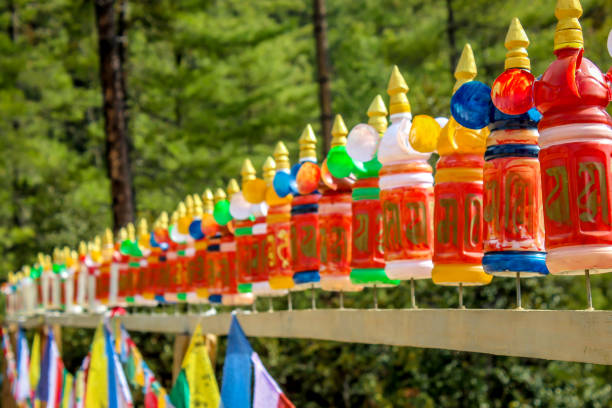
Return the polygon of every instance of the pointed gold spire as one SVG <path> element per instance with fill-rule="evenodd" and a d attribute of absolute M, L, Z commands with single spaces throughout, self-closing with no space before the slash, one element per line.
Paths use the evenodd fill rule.
<path fill-rule="evenodd" d="M 104 246 L 112 246 L 114 242 L 113 234 L 110 228 L 106 228 L 103 237 L 103 242 Z"/>
<path fill-rule="evenodd" d="M 215 204 L 226 199 L 227 197 L 226 193 L 225 192 L 222 188 L 217 188 L 215 192 L 214 197 Z"/>
<path fill-rule="evenodd" d="M 191 195 L 187 195 L 185 198 L 185 203 L 188 217 L 192 217 L 194 212 L 194 203 L 193 198 Z"/>
<path fill-rule="evenodd" d="M 518 18 L 513 18 L 506 36 L 504 45 L 507 50 L 505 64 L 505 69 L 518 68 L 530 70 L 530 61 L 528 57 L 527 47 L 529 46 L 529 40 Z"/>
<path fill-rule="evenodd" d="M 316 158 L 316 144 L 317 140 L 311 125 L 309 123 L 303 131 L 298 141 L 300 146 L 299 155 L 300 160 L 305 159 L 312 158 Z"/>
<path fill-rule="evenodd" d="M 237 179 L 231 178 L 226 189 L 228 195 L 228 199 L 231 200 L 232 196 L 236 193 L 240 191 L 240 189 L 239 185 L 236 180 Z"/>
<path fill-rule="evenodd" d="M 381 95 L 377 95 L 372 102 L 369 107 L 367 112 L 368 118 L 369 116 L 368 124 L 375 128 L 379 133 L 382 136 L 387 129 L 388 123 L 387 118 L 388 112 Z"/>
<path fill-rule="evenodd" d="M 389 111 L 391 115 L 402 113 L 411 113 L 411 108 L 406 94 L 409 90 L 409 88 L 397 65 L 394 65 L 388 85 L 387 92 L 390 97 Z"/>
<path fill-rule="evenodd" d="M 179 217 L 185 217 L 187 212 L 185 204 L 182 200 L 178 205 L 176 211 Z"/>
<path fill-rule="evenodd" d="M 37 261 L 40 266 L 44 266 L 44 254 L 40 252 L 37 255 Z"/>
<path fill-rule="evenodd" d="M 170 219 L 170 221 L 171 225 L 175 225 L 178 224 L 179 219 L 179 215 L 178 211 L 174 211 L 171 216 Z"/>
<path fill-rule="evenodd" d="M 133 241 L 135 240 L 135 228 L 134 224 L 130 222 L 130 223 L 127 224 L 126 228 L 127 232 L 128 240 Z"/>
<path fill-rule="evenodd" d="M 250 159 L 246 158 L 243 163 L 243 165 L 241 171 L 242 181 L 243 183 L 247 181 L 254 180 L 256 177 L 256 171 Z"/>
<path fill-rule="evenodd" d="M 79 244 L 78 250 L 79 256 L 85 256 L 87 253 L 87 245 L 84 241 L 80 241 Z"/>
<path fill-rule="evenodd" d="M 582 29 L 578 19 L 582 14 L 583 12 L 581 4 L 579 0 L 558 0 L 555 11 L 555 15 L 558 20 L 554 38 L 554 50 L 566 48 L 583 48 L 584 41 L 583 38 Z"/>
<path fill-rule="evenodd" d="M 276 170 L 276 164 L 274 160 L 271 156 L 268 156 L 265 161 L 262 168 L 263 170 L 263 179 L 269 187 L 270 184 L 271 186 L 274 179 Z"/>
<path fill-rule="evenodd" d="M 192 215 L 200 217 L 203 213 L 203 203 L 198 194 L 193 194 L 194 208 L 194 214 Z"/>
<path fill-rule="evenodd" d="M 148 224 L 145 218 L 140 218 L 139 222 L 138 223 L 138 233 L 139 237 L 142 237 L 144 235 L 148 235 Z"/>
<path fill-rule="evenodd" d="M 74 264 L 73 260 L 75 259 L 71 257 L 71 255 L 72 253 L 70 248 L 67 246 L 66 245 L 63 249 L 62 253 L 64 261 L 64 262 L 66 265 L 67 266 L 71 266 Z"/>
<path fill-rule="evenodd" d="M 117 242 L 120 243 L 121 243 L 127 239 L 128 239 L 128 233 L 125 227 L 122 227 L 119 231 L 117 238 Z"/>
<path fill-rule="evenodd" d="M 290 169 L 289 152 L 287 148 L 283 142 L 279 141 L 276 146 L 273 154 L 276 165 L 277 170 L 286 170 Z"/>
<path fill-rule="evenodd" d="M 341 115 L 337 114 L 334 121 L 331 133 L 332 134 L 331 147 L 342 146 L 346 146 L 347 140 L 348 130 L 344 121 Z"/>
<path fill-rule="evenodd" d="M 214 210 L 214 198 L 212 190 L 208 187 L 204 192 L 202 196 L 203 204 L 203 209 L 205 213 L 212 214 Z"/>
<path fill-rule="evenodd" d="M 61 264 L 61 258 L 62 254 L 59 248 L 57 247 L 56 246 L 53 250 L 52 255 L 53 263 L 59 264 L 60 262 Z"/>
<path fill-rule="evenodd" d="M 460 58 L 456 67 L 454 75 L 457 80 L 453 89 L 453 94 L 463 84 L 470 81 L 474 79 L 477 74 L 477 70 L 475 60 L 472 49 L 469 43 L 466 43 L 464 47 Z"/>
<path fill-rule="evenodd" d="M 159 227 L 162 229 L 168 229 L 169 220 L 168 213 L 165 211 L 163 211 L 160 215 L 159 220 L 158 218 L 159 223 Z"/>

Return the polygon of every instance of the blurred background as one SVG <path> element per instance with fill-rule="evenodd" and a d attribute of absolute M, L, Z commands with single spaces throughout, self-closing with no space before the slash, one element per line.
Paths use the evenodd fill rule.
<path fill-rule="evenodd" d="M 378 93 L 387 101 L 386 86 L 393 64 L 398 65 L 409 86 L 413 114 L 448 116 L 454 67 L 465 42 L 472 44 L 479 72 L 476 78 L 489 84 L 503 71 L 505 35 L 512 16 L 519 17 L 530 39 L 529 53 L 534 74 L 540 75 L 552 60 L 555 0 L 313 0 L 40 0 L 1 0 L 0 9 L 0 278 L 35 260 L 37 251 L 48 253 L 56 246 L 71 245 L 137 218 L 155 219 L 162 210 L 172 211 L 184 195 L 226 185 L 229 178 L 238 176 L 243 157 L 251 157 L 258 171 L 278 140 L 285 141 L 297 161 L 297 140 L 304 126 L 311 122 L 319 138 L 320 158 L 325 150 L 326 122 L 339 112 L 350 127 L 366 120 L 366 109 Z M 254 346 L 273 375 L 297 407 L 612 407 L 612 371 L 610 367 L 430 350 L 278 339 L 253 339 Z M 563 277 L 524 281 L 524 306 L 534 308 L 585 308 L 584 277 Z M 612 24 L 611 0 L 582 0 L 586 56 L 606 72 L 612 61 L 606 50 L 606 39 Z M 167 388 L 171 388 L 172 336 L 133 333 L 148 362 Z M 466 290 L 467 307 L 514 307 L 514 281 L 496 277 L 490 286 Z M 88 350 L 93 332 L 66 328 L 62 337 L 64 360 L 73 372 Z M 456 307 L 456 290 L 419 281 L 416 292 L 421 307 Z M 595 308 L 611 309 L 612 278 L 600 275 L 592 277 Z M 409 303 L 408 288 L 380 290 L 380 307 L 406 307 Z M 371 307 L 372 292 L 347 296 L 346 307 Z M 319 307 L 338 307 L 337 295 L 319 292 Z M 221 338 L 216 368 L 219 381 L 225 346 Z M 296 305 L 309 306 L 307 295 L 297 295 Z M 285 300 L 278 299 L 275 308 L 286 308 Z"/>

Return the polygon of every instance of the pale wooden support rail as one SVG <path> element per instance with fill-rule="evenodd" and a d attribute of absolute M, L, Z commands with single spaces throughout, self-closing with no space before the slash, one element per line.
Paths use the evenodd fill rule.
<path fill-rule="evenodd" d="M 277 311 L 272 313 L 237 313 L 238 318 L 247 335 L 254 337 L 294 338 L 441 349 L 511 356 L 612 365 L 612 311 L 507 310 L 473 309 L 402 309 L 398 310 L 382 309 L 375 310 L 351 309 L 319 309 L 309 310 Z M 211 316 L 199 315 L 132 314 L 119 317 L 128 331 L 175 333 L 188 333 L 200 322 L 205 333 L 224 335 L 228 332 L 231 316 L 225 313 Z M 46 323 L 72 327 L 95 328 L 101 319 L 100 315 L 72 315 L 59 314 L 23 319 L 7 319 L 7 323 L 20 323 L 25 328 L 34 328 Z"/>

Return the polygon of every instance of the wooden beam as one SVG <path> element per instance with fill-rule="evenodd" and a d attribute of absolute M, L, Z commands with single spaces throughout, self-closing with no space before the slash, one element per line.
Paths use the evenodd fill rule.
<path fill-rule="evenodd" d="M 420 309 L 390 310 L 320 309 L 314 310 L 281 311 L 270 313 L 238 313 L 238 318 L 246 334 L 253 337 L 297 338 L 345 342 L 442 349 L 500 355 L 612 365 L 612 311 L 575 311 L 460 309 Z M 203 332 L 218 335 L 227 335 L 231 319 L 231 314 L 221 314 L 209 316 L 193 315 L 134 314 L 119 317 L 128 331 L 158 332 L 183 334 L 192 331 L 198 322 L 202 325 Z M 57 315 L 30 319 L 22 322 L 24 327 L 35 327 L 43 323 L 77 327 L 95 328 L 101 316 L 91 315 Z"/>

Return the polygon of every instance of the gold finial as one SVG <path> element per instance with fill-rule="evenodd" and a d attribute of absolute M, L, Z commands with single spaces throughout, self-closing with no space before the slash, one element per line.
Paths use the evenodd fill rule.
<path fill-rule="evenodd" d="M 45 265 L 46 265 L 44 269 L 47 270 L 51 270 L 53 265 L 51 255 L 47 254 L 46 256 L 45 254 L 45 260 L 44 258 Z"/>
<path fill-rule="evenodd" d="M 289 152 L 285 145 L 282 141 L 279 141 L 276 146 L 273 154 L 276 165 L 277 170 L 286 170 L 290 169 Z"/>
<path fill-rule="evenodd" d="M 104 233 L 103 240 L 103 245 L 106 246 L 112 246 L 114 242 L 113 234 L 110 228 L 106 228 Z"/>
<path fill-rule="evenodd" d="M 58 247 L 54 247 L 52 255 L 53 255 L 53 259 L 52 257 L 54 263 L 58 264 L 62 263 L 62 252 Z"/>
<path fill-rule="evenodd" d="M 98 250 L 100 250 L 102 246 L 102 240 L 100 236 L 98 235 L 94 237 L 94 244 Z M 112 239 L 112 235 L 111 233 L 111 237 Z M 112 241 L 111 242 L 112 244 Z"/>
<path fill-rule="evenodd" d="M 187 195 L 185 199 L 185 203 L 187 212 L 187 216 L 192 217 L 194 212 L 194 203 L 193 199 L 191 195 Z"/>
<path fill-rule="evenodd" d="M 554 51 L 565 48 L 583 48 L 584 41 L 583 38 L 582 29 L 578 19 L 581 16 L 583 12 L 581 4 L 579 0 L 558 0 L 555 10 L 555 15 L 558 20 L 555 32 L 554 41 Z"/>
<path fill-rule="evenodd" d="M 141 248 L 148 248 L 150 247 L 149 242 L 149 235 L 148 224 L 145 218 L 140 218 L 138 225 L 138 243 Z"/>
<path fill-rule="evenodd" d="M 201 216 L 203 213 L 203 203 L 198 194 L 194 194 L 193 196 L 194 206 L 194 216 Z"/>
<path fill-rule="evenodd" d="M 170 223 L 173 225 L 177 224 L 179 219 L 179 213 L 176 211 L 174 211 L 171 216 L 170 219 Z"/>
<path fill-rule="evenodd" d="M 347 140 L 348 130 L 344 121 L 341 115 L 337 114 L 334 121 L 331 133 L 332 134 L 331 147 L 342 146 L 346 146 Z"/>
<path fill-rule="evenodd" d="M 504 45 L 507 50 L 505 64 L 505 69 L 519 68 L 523 69 L 530 70 L 530 61 L 528 57 L 527 47 L 529 46 L 529 40 L 518 18 L 513 18 L 505 39 Z"/>
<path fill-rule="evenodd" d="M 163 211 L 160 215 L 159 220 L 158 218 L 159 223 L 159 227 L 162 229 L 168 229 L 168 225 L 169 221 L 168 214 L 166 211 Z"/>
<path fill-rule="evenodd" d="M 185 217 L 187 214 L 187 210 L 184 202 L 182 201 L 178 204 L 177 208 L 176 212 L 177 212 L 179 217 Z"/>
<path fill-rule="evenodd" d="M 138 233 L 139 237 L 144 235 L 148 235 L 148 224 L 146 219 L 144 218 L 140 218 L 138 225 Z"/>
<path fill-rule="evenodd" d="M 311 125 L 309 123 L 303 131 L 298 141 L 300 146 L 299 155 L 299 160 L 316 158 L 316 144 L 317 140 Z"/>
<path fill-rule="evenodd" d="M 388 123 L 387 118 L 388 112 L 383 100 L 381 96 L 377 95 L 373 100 L 368 109 L 367 114 L 369 118 L 368 124 L 375 128 L 382 136 L 387 129 Z"/>
<path fill-rule="evenodd" d="M 267 185 L 271 185 L 274 179 L 276 170 L 276 164 L 274 160 L 271 156 L 268 156 L 265 161 L 262 168 L 263 170 L 263 179 L 266 183 Z"/>
<path fill-rule="evenodd" d="M 43 267 L 44 267 L 45 257 L 43 253 L 39 252 L 37 255 L 37 259 L 40 266 Z"/>
<path fill-rule="evenodd" d="M 72 250 L 71 253 L 71 257 L 74 263 L 76 263 L 79 259 L 79 255 L 76 250 Z"/>
<path fill-rule="evenodd" d="M 128 233 L 125 227 L 122 227 L 119 231 L 117 238 L 117 242 L 120 243 L 128 239 Z"/>
<path fill-rule="evenodd" d="M 66 262 L 71 258 L 72 251 L 71 250 L 68 246 L 65 246 L 63 249 L 63 257 Z"/>
<path fill-rule="evenodd" d="M 232 196 L 236 193 L 240 191 L 240 188 L 236 180 L 237 179 L 232 178 L 229 182 L 226 190 L 228 195 L 228 199 L 231 200 Z"/>
<path fill-rule="evenodd" d="M 469 43 L 466 43 L 464 47 L 460 58 L 456 67 L 454 75 L 457 81 L 456 82 L 453 89 L 453 94 L 463 84 L 470 81 L 474 79 L 477 74 L 477 70 L 475 60 L 472 49 Z"/>
<path fill-rule="evenodd" d="M 227 197 L 226 193 L 225 192 L 222 188 L 217 188 L 215 192 L 214 197 L 215 204 L 226 199 Z"/>
<path fill-rule="evenodd" d="M 23 268 L 25 278 L 26 277 L 30 277 L 31 273 L 31 267 L 29 265 L 25 265 Z"/>
<path fill-rule="evenodd" d="M 135 228 L 134 224 L 130 222 L 131 223 L 128 223 L 126 227 L 128 240 L 133 241 L 135 240 Z"/>
<path fill-rule="evenodd" d="M 389 108 L 391 116 L 398 113 L 411 113 L 411 108 L 406 94 L 409 90 L 409 88 L 397 65 L 393 65 L 392 73 L 388 85 L 387 92 L 390 97 L 390 103 Z"/>
<path fill-rule="evenodd" d="M 212 214 L 214 210 L 214 197 L 212 192 L 210 188 L 207 188 L 204 193 L 202 197 L 203 199 L 203 208 L 205 213 L 207 213 Z"/>
<path fill-rule="evenodd" d="M 80 256 L 85 256 L 87 253 L 87 245 L 84 241 L 80 241 L 78 249 L 78 252 Z"/>
<path fill-rule="evenodd" d="M 256 172 L 254 167 L 252 163 L 249 158 L 246 158 L 243 163 L 243 165 L 241 171 L 242 181 L 243 183 L 247 181 L 254 180 L 256 177 Z"/>
<path fill-rule="evenodd" d="M 69 247 L 64 247 L 63 250 L 63 256 L 64 262 L 66 265 L 66 267 L 70 267 L 74 265 L 76 260 L 76 259 L 72 257 L 72 252 Z"/>

